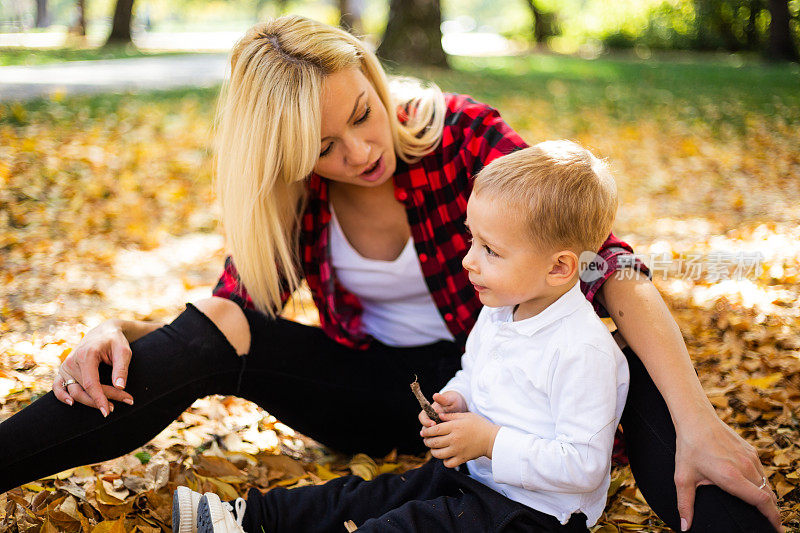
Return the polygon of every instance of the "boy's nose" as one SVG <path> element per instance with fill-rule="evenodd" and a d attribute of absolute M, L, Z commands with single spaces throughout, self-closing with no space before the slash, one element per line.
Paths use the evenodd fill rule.
<path fill-rule="evenodd" d="M 467 271 L 474 272 L 475 270 L 475 265 L 472 255 L 473 257 L 472 250 L 472 246 L 470 248 L 465 256 L 462 261 L 462 265 Z"/>

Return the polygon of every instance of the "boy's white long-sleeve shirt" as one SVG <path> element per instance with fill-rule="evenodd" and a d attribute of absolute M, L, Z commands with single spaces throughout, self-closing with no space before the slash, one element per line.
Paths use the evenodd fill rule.
<path fill-rule="evenodd" d="M 483 457 L 467 462 L 471 476 L 509 498 L 556 517 L 562 523 L 566 523 L 573 512 L 584 512 L 591 527 L 598 520 L 605 506 L 610 477 L 610 464 L 614 435 L 620 419 L 628 389 L 629 376 L 627 362 L 608 330 L 576 285 L 536 316 L 514 323 L 512 307 L 484 308 L 468 338 L 461 369 L 441 391 L 455 390 L 463 396 L 470 410 L 501 426 L 494 443 L 491 460 Z"/>

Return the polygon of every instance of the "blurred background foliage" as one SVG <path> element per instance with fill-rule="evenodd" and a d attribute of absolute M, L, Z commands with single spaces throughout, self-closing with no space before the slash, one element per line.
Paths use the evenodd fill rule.
<path fill-rule="evenodd" d="M 736 52 L 760 52 L 771 59 L 797 59 L 797 50 L 800 39 L 800 0 L 616 0 L 513 0 L 503 3 L 501 10 L 493 0 L 442 0 L 441 7 L 444 31 L 476 31 L 498 34 L 523 46 L 532 44 L 565 53 L 597 54 L 608 49 L 633 48 L 642 55 L 653 49 L 678 50 L 722 50 Z M 0 31 L 16 31 L 50 27 L 77 28 L 81 5 L 84 10 L 86 33 L 90 35 L 108 34 L 117 3 L 131 5 L 133 31 L 242 31 L 261 18 L 290 12 L 307 15 L 332 24 L 339 22 L 340 8 L 344 6 L 359 19 L 356 31 L 380 37 L 384 33 L 390 2 L 385 0 L 135 0 L 4 0 L 0 5 Z M 794 52 L 777 54 L 774 41 L 777 37 Z"/>

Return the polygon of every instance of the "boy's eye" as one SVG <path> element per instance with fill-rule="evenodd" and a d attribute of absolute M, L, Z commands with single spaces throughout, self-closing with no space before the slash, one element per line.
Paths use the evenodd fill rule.
<path fill-rule="evenodd" d="M 488 246 L 484 245 L 484 248 L 488 255 L 496 257 L 498 256 L 498 254 Z"/>
<path fill-rule="evenodd" d="M 357 120 L 353 123 L 357 125 L 362 123 L 366 121 L 369 116 L 371 112 L 371 107 L 367 106 L 365 111 L 362 116 L 357 119 Z"/>

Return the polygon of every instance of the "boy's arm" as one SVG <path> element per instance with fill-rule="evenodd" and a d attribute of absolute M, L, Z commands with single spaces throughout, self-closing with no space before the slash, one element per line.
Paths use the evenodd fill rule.
<path fill-rule="evenodd" d="M 528 489 L 570 493 L 592 492 L 602 483 L 609 471 L 615 429 L 618 398 L 617 363 L 613 355 L 588 344 L 582 344 L 558 355 L 550 389 L 550 407 L 555 418 L 555 439 L 542 438 L 507 426 L 499 428 L 491 452 L 493 477 L 495 481 Z"/>

